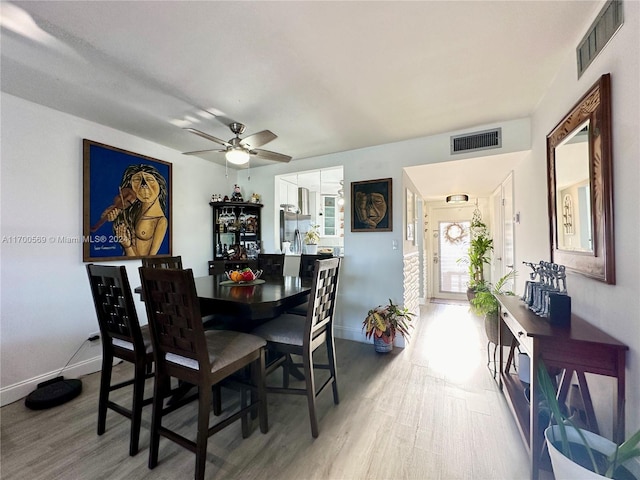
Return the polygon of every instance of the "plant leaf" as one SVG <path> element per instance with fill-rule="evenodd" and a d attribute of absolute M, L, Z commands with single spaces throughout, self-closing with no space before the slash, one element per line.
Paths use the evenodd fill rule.
<path fill-rule="evenodd" d="M 640 457 L 640 448 L 635 448 L 640 442 L 640 430 L 633 435 L 619 446 L 617 448 L 615 452 L 608 457 L 608 461 L 610 462 L 609 468 L 607 469 L 606 476 L 612 477 L 616 469 L 627 461 L 633 458 Z"/>
<path fill-rule="evenodd" d="M 382 331 L 382 332 L 386 331 L 387 327 L 384 317 L 379 313 L 374 311 L 373 315 L 375 327 L 378 330 Z"/>
<path fill-rule="evenodd" d="M 538 369 L 538 378 L 540 390 L 546 400 L 560 432 L 561 439 L 562 453 L 568 458 L 572 458 L 566 431 L 566 427 L 564 423 L 565 417 L 561 412 L 559 404 L 556 397 L 556 391 L 543 361 L 540 359 Z"/>

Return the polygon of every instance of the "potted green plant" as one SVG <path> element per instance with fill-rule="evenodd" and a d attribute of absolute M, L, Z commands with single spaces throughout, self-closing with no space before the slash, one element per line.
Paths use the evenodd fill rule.
<path fill-rule="evenodd" d="M 306 246 L 306 254 L 317 254 L 317 247 L 320 237 L 318 229 L 319 229 L 320 225 L 311 225 L 310 229 L 305 233 L 303 240 Z"/>
<path fill-rule="evenodd" d="M 579 478 L 583 480 L 612 478 L 616 480 L 640 480 L 640 429 L 623 443 L 618 445 L 601 436 L 580 428 L 569 418 L 565 414 L 557 398 L 556 389 L 544 363 L 540 359 L 537 373 L 539 389 L 549 409 L 553 423 L 544 432 L 554 474 L 555 480 L 571 480 Z"/>
<path fill-rule="evenodd" d="M 490 263 L 490 255 L 493 250 L 493 239 L 490 237 L 487 225 L 482 221 L 479 210 L 475 210 L 470 227 L 471 238 L 468 249 L 467 256 L 457 261 L 468 264 L 469 281 L 467 292 L 467 297 L 471 302 L 476 292 L 485 288 L 484 267 Z"/>
<path fill-rule="evenodd" d="M 401 307 L 394 303 L 389 298 L 389 304 L 384 306 L 379 306 L 368 311 L 367 316 L 363 322 L 363 328 L 367 339 L 374 338 L 374 344 L 376 352 L 383 353 L 389 353 L 393 348 L 393 341 L 399 332 L 408 343 L 410 335 L 409 329 L 414 327 L 410 323 L 415 314 L 411 313 L 406 307 Z"/>
<path fill-rule="evenodd" d="M 485 325 L 485 330 L 488 340 L 494 344 L 498 344 L 499 303 L 495 295 L 515 295 L 513 291 L 505 289 L 508 281 L 515 279 L 517 272 L 514 270 L 510 270 L 493 284 L 489 282 L 485 282 L 476 290 L 474 298 L 470 300 L 472 311 L 478 315 L 484 317 Z M 503 334 L 509 333 L 509 329 L 504 329 Z"/>
<path fill-rule="evenodd" d="M 493 284 L 486 282 L 478 286 L 474 296 L 470 300 L 472 311 L 478 315 L 484 317 L 484 327 L 488 342 L 494 344 L 493 359 L 494 368 L 492 368 L 494 379 L 497 373 L 495 366 L 496 364 L 496 352 L 499 340 L 499 327 L 502 327 L 503 344 L 510 345 L 513 339 L 511 332 L 500 320 L 499 315 L 499 311 L 500 305 L 495 295 L 514 295 L 514 292 L 506 289 L 507 282 L 516 277 L 516 270 L 512 270 L 500 278 Z M 489 343 L 487 345 L 487 367 L 490 365 Z"/>

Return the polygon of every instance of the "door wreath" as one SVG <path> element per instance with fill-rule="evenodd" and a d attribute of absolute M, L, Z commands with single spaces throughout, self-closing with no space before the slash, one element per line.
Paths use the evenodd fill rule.
<path fill-rule="evenodd" d="M 465 235 L 465 230 L 463 226 L 456 222 L 450 224 L 445 228 L 444 235 L 445 240 L 451 244 L 457 244 L 461 243 L 464 239 Z"/>

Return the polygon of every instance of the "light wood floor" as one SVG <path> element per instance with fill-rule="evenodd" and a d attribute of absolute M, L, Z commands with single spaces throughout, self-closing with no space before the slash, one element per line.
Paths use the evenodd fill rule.
<path fill-rule="evenodd" d="M 467 306 L 431 304 L 425 306 L 408 348 L 385 355 L 376 354 L 372 345 L 341 340 L 337 341 L 338 379 L 341 403 L 334 407 L 330 388 L 319 399 L 320 437 L 314 440 L 311 436 L 305 397 L 269 395 L 269 433 L 262 435 L 256 425 L 250 437 L 242 440 L 238 422 L 209 439 L 206 478 L 211 479 L 524 479 L 529 477 L 528 457 L 505 401 L 486 366 L 486 343 L 481 320 L 469 314 Z M 151 406 L 144 408 L 140 452 L 134 457 L 128 457 L 129 420 L 110 411 L 107 418 L 107 431 L 102 437 L 96 434 L 98 385 L 100 373 L 83 377 L 83 394 L 65 405 L 42 411 L 30 411 L 20 401 L 0 409 L 1 433 L 0 477 L 5 480 L 100 479 L 180 479 L 193 477 L 195 458 L 193 454 L 165 439 L 161 439 L 159 464 L 153 471 L 147 468 Z M 172 420 L 187 432 L 195 430 L 193 412 L 177 413 Z M 114 372 L 123 378 L 130 375 L 125 363 L 114 367 Z"/>

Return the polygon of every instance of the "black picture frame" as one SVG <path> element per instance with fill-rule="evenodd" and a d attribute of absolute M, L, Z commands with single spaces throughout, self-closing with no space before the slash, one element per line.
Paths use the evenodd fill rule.
<path fill-rule="evenodd" d="M 392 179 L 390 178 L 372 180 L 355 182 L 351 182 L 351 232 L 376 232 L 393 231 L 392 215 L 393 211 L 392 198 Z M 382 214 L 382 209 L 384 209 L 384 214 Z"/>
<path fill-rule="evenodd" d="M 83 261 L 108 261 L 137 259 L 152 256 L 172 256 L 172 164 L 167 162 L 83 138 Z M 117 215 L 112 221 L 109 215 Z"/>

